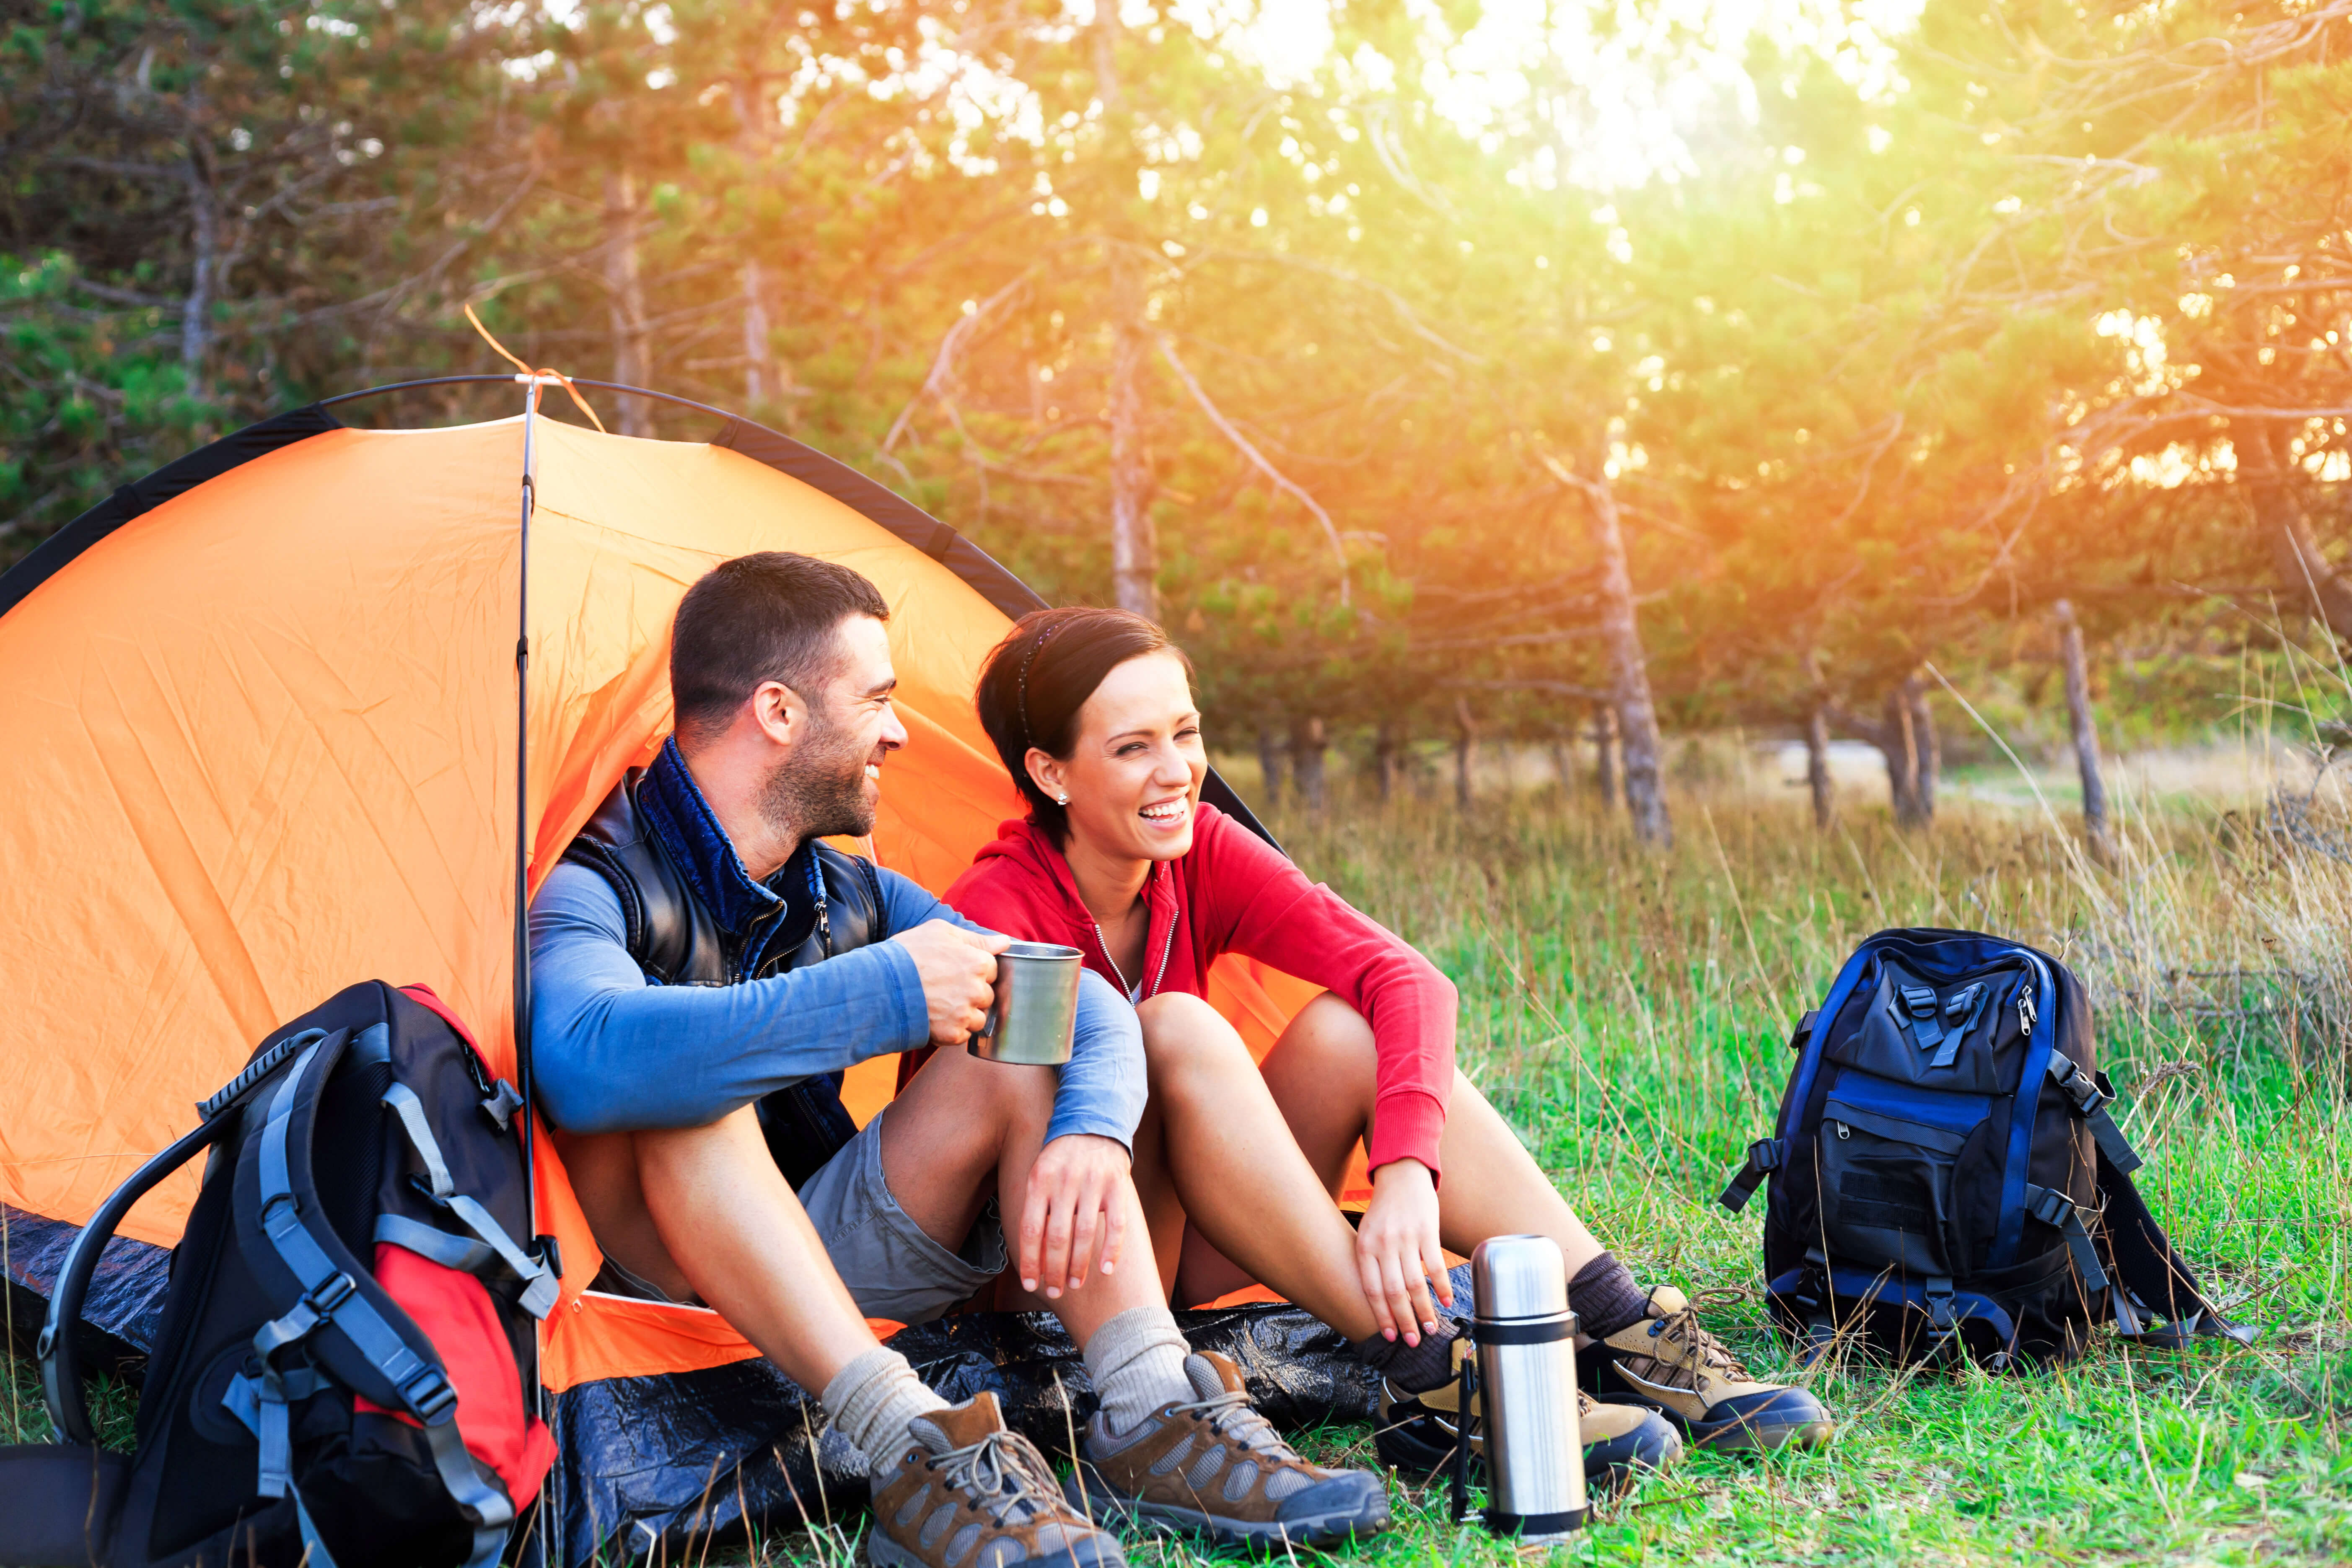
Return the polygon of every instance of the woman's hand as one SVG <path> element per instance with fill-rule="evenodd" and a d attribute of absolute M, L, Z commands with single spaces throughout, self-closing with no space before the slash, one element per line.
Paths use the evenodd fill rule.
<path fill-rule="evenodd" d="M 1435 1331 L 1437 1313 L 1431 1298 L 1433 1284 L 1436 1301 L 1450 1308 L 1454 1300 L 1439 1235 L 1439 1205 L 1431 1172 L 1417 1160 L 1402 1159 L 1382 1165 L 1373 1175 L 1373 1196 L 1357 1232 L 1358 1260 L 1365 1294 L 1384 1337 L 1393 1340 L 1401 1333 L 1409 1345 L 1418 1345 L 1422 1333 Z"/>
<path fill-rule="evenodd" d="M 1034 1293 L 1043 1280 L 1045 1297 L 1058 1300 L 1065 1287 L 1074 1290 L 1084 1285 L 1099 1239 L 1101 1273 L 1113 1274 L 1123 1243 L 1128 1210 L 1123 1189 L 1131 1166 L 1129 1151 L 1117 1141 L 1097 1135 L 1068 1134 L 1049 1142 L 1031 1168 L 1018 1232 L 1017 1268 L 1023 1289 Z"/>

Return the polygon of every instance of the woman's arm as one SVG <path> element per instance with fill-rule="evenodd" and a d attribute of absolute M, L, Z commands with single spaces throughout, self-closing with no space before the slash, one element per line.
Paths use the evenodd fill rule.
<path fill-rule="evenodd" d="M 1192 872 L 1194 932 L 1209 952 L 1234 950 L 1328 990 L 1357 1010 L 1372 1027 L 1378 1054 L 1373 1122 L 1367 1142 L 1368 1163 L 1374 1172 L 1399 1159 L 1417 1160 L 1436 1179 L 1442 1171 L 1438 1152 L 1454 1068 L 1457 994 L 1452 983 L 1409 943 L 1356 910 L 1327 887 L 1309 881 L 1287 858 L 1229 818 L 1203 811 Z"/>

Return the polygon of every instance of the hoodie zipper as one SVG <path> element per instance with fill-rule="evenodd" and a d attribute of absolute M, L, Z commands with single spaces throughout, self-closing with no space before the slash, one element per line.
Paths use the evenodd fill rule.
<path fill-rule="evenodd" d="M 1164 940 L 1159 963 L 1151 977 L 1150 987 L 1139 1001 L 1159 994 L 1172 951 L 1173 937 L 1177 921 L 1171 915 Z M 1134 992 L 1125 980 L 1124 973 L 1108 951 L 1107 939 L 1098 921 L 1094 921 L 1093 926 L 1099 951 L 1117 979 L 1123 993 L 1133 996 Z"/>

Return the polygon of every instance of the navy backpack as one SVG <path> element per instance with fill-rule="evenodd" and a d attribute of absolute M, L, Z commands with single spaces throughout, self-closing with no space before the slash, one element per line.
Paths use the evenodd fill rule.
<path fill-rule="evenodd" d="M 2140 1163 L 2110 1111 L 2116 1096 L 2096 1063 L 2089 1007 L 2079 980 L 2060 962 L 2031 947 L 1973 931 L 1904 928 L 1874 934 L 1845 963 L 1819 1010 L 1805 1014 L 1790 1042 L 1797 1055 L 1773 1136 L 1758 1142 L 1721 1201 L 1737 1213 L 1768 1177 L 1770 1184 L 1762 1248 L 1775 1322 L 1811 1357 L 1843 1339 L 1911 1363 L 1965 1353 L 1993 1367 L 2070 1359 L 2086 1350 L 2093 1329 L 2107 1320 L 2140 1342 L 2176 1343 L 2195 1333 L 2252 1338 L 2218 1313 L 2133 1186 L 2128 1173 Z"/>

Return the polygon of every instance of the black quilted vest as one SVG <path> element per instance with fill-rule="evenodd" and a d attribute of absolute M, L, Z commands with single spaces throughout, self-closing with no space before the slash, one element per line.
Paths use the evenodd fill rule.
<path fill-rule="evenodd" d="M 887 914 L 878 878 L 869 862 L 817 841 L 807 846 L 816 859 L 825 895 L 814 930 L 796 945 L 763 951 L 747 972 L 741 960 L 770 921 L 783 918 L 782 907 L 742 933 L 729 934 L 693 890 L 639 813 L 635 798 L 645 770 L 632 770 L 600 805 L 562 858 L 594 870 L 613 888 L 624 911 L 629 953 L 655 984 L 718 986 L 765 978 L 887 939 Z M 841 1071 L 807 1079 L 764 1096 L 756 1104 L 770 1152 L 791 1184 L 797 1189 L 854 1137 L 856 1130 L 840 1099 Z M 803 876 L 797 858 L 780 875 Z"/>

